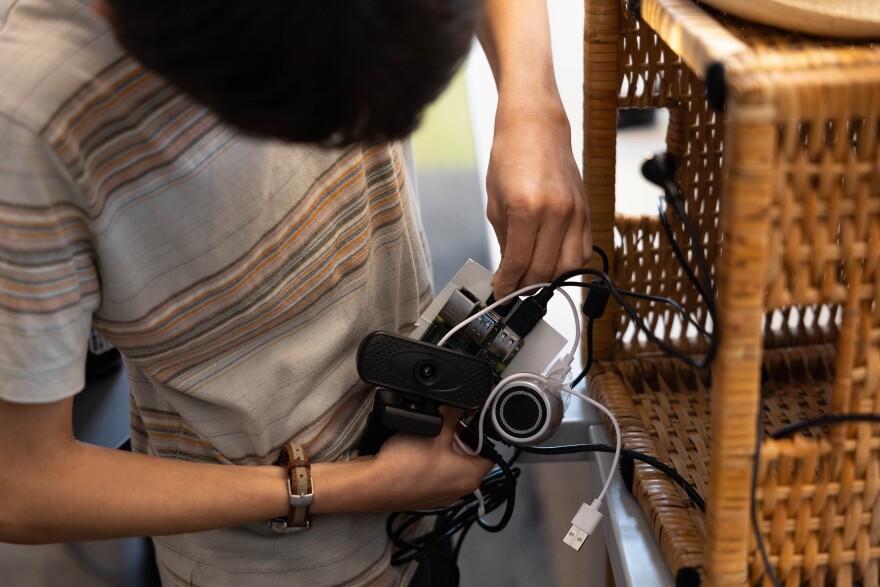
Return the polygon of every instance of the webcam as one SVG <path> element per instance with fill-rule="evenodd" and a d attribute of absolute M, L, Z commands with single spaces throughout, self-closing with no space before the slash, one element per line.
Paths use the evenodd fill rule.
<path fill-rule="evenodd" d="M 493 373 L 488 363 L 465 353 L 385 332 L 377 331 L 364 338 L 357 352 L 357 371 L 362 380 L 377 387 L 374 403 L 359 449 L 361 454 L 375 454 L 386 440 L 397 430 L 432 437 L 439 435 L 443 425 L 443 418 L 438 408 L 441 403 L 469 410 L 479 409 L 486 400 L 493 386 Z"/>
<path fill-rule="evenodd" d="M 362 380 L 377 387 L 405 394 L 422 400 L 445 404 L 465 409 L 476 409 L 483 405 L 493 386 L 493 374 L 488 362 L 465 353 L 385 332 L 377 331 L 364 338 L 357 353 L 357 370 Z"/>

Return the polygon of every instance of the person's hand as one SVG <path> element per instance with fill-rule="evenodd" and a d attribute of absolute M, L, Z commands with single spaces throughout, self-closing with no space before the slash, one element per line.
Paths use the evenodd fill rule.
<path fill-rule="evenodd" d="M 389 483 L 388 494 L 389 504 L 384 509 L 391 511 L 403 511 L 444 506 L 475 490 L 494 464 L 483 458 L 466 455 L 454 444 L 453 431 L 460 412 L 456 410 L 442 408 L 444 416 L 444 425 L 440 435 L 433 438 L 398 432 L 384 444 L 372 463 L 375 476 L 380 476 Z"/>
<path fill-rule="evenodd" d="M 571 150 L 569 123 L 557 96 L 517 96 L 506 98 L 502 95 L 497 108 L 494 139 L 487 175 L 488 208 L 487 215 L 494 229 L 501 251 L 501 264 L 494 277 L 495 295 L 499 298 L 527 285 L 548 281 L 566 271 L 584 267 L 592 254 L 592 238 L 589 225 L 589 214 L 582 180 Z"/>

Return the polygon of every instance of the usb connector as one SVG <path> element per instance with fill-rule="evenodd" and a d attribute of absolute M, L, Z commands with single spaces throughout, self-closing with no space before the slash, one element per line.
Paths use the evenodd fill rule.
<path fill-rule="evenodd" d="M 563 541 L 577 551 L 579 551 L 582 546 L 586 541 L 589 536 L 587 533 L 581 530 L 576 525 L 572 525 Z"/>
<path fill-rule="evenodd" d="M 590 505 L 584 503 L 572 520 L 572 525 L 565 537 L 562 541 L 577 551 L 579 551 L 590 535 L 593 534 L 603 515 L 598 511 L 601 504 L 596 498 Z"/>

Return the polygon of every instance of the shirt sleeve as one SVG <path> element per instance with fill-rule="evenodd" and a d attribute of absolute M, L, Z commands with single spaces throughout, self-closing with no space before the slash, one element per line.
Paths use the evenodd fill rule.
<path fill-rule="evenodd" d="M 84 367 L 92 314 L 100 303 L 100 289 L 87 213 L 80 205 L 75 186 L 59 165 L 49 147 L 38 134 L 0 114 L 0 399 L 22 403 L 40 403 L 54 401 L 76 394 L 84 387 Z"/>

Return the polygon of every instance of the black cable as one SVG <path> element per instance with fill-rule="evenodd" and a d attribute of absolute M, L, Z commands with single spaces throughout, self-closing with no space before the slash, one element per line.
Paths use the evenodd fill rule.
<path fill-rule="evenodd" d="M 678 312 L 682 319 L 696 328 L 698 332 L 708 338 L 712 338 L 713 334 L 700 325 L 693 316 L 684 309 L 678 302 L 671 298 L 660 296 L 656 296 L 623 290 L 619 290 L 622 297 L 630 297 L 647 301 L 666 304 L 671 306 Z M 565 281 L 560 285 L 567 286 L 572 286 L 590 289 L 596 289 L 598 284 L 576 281 Z M 604 284 L 599 286 L 604 288 Z"/>
<path fill-rule="evenodd" d="M 659 460 L 646 454 L 622 447 L 621 455 L 637 460 L 656 468 L 668 476 L 686 492 L 695 505 L 705 512 L 705 500 L 687 480 L 673 468 Z M 530 454 L 553 455 L 570 454 L 584 452 L 599 452 L 612 453 L 616 452 L 616 447 L 604 444 L 579 444 L 581 445 L 558 446 L 522 447 L 522 451 Z"/>
<path fill-rule="evenodd" d="M 554 290 L 562 286 L 573 277 L 584 275 L 592 275 L 599 278 L 624 311 L 648 339 L 672 357 L 676 358 L 697 369 L 703 369 L 709 366 L 715 355 L 717 344 L 717 334 L 713 331 L 706 354 L 701 358 L 695 358 L 668 344 L 659 338 L 647 326 L 634 308 L 624 300 L 624 295 L 606 274 L 590 267 L 566 272 L 552 282 L 550 288 Z M 714 305 L 710 312 L 713 323 L 713 329 L 717 327 L 717 320 L 714 314 Z M 587 287 L 595 287 L 595 284 L 588 284 Z"/>
<path fill-rule="evenodd" d="M 564 273 L 553 281 L 549 287 L 542 288 L 535 294 L 526 298 L 535 301 L 545 310 L 554 292 L 562 282 L 572 277 L 580 276 L 586 274 L 583 269 L 576 269 Z M 599 255 L 602 261 L 602 273 L 606 275 L 609 271 L 610 266 L 608 257 L 604 250 L 597 245 L 593 245 L 592 249 Z M 487 299 L 487 306 L 494 301 L 494 291 Z M 585 285 L 580 282 L 571 282 L 570 285 Z"/>
<path fill-rule="evenodd" d="M 714 287 L 702 243 L 698 233 L 684 207 L 684 201 L 678 187 L 672 179 L 667 177 L 666 181 L 659 183 L 665 192 L 658 205 L 659 218 L 674 254 L 683 270 L 703 300 L 713 321 L 713 329 L 717 329 L 716 306 L 714 295 Z M 682 224 L 692 245 L 693 256 L 702 279 L 698 279 L 684 255 L 673 233 L 663 206 L 663 200 L 672 207 Z"/>
<path fill-rule="evenodd" d="M 586 341 L 587 349 L 584 367 L 571 383 L 571 388 L 575 388 L 583 379 L 589 371 L 592 365 L 593 359 L 593 319 L 589 317 L 586 321 Z"/>
<path fill-rule="evenodd" d="M 501 519 L 498 523 L 493 525 L 486 522 L 480 517 L 477 518 L 478 523 L 484 530 L 494 533 L 499 532 L 507 526 L 512 516 L 515 504 L 516 478 L 511 467 L 507 463 L 498 452 L 493 450 L 492 453 L 492 458 L 496 464 L 501 470 L 504 476 L 505 482 L 503 486 L 506 490 L 506 496 L 504 500 L 505 508 Z M 486 513 L 490 511 L 487 506 Z"/>
<path fill-rule="evenodd" d="M 455 545 L 453 549 L 453 556 L 452 554 L 453 561 L 457 561 L 463 544 L 466 536 L 469 531 L 473 526 L 469 525 L 462 529 L 459 535 L 458 540 Z M 458 570 L 457 564 L 455 564 L 456 570 Z"/>
<path fill-rule="evenodd" d="M 670 305 L 681 317 L 684 321 L 692 325 L 701 334 L 711 339 L 715 335 L 708 331 L 688 312 L 678 302 L 671 298 L 660 296 L 656 296 L 623 290 L 618 290 L 623 297 L 630 297 L 642 300 Z M 572 281 L 567 281 L 562 284 L 564 286 L 575 286 L 589 289 L 598 287 L 595 283 L 591 283 Z"/>
<path fill-rule="evenodd" d="M 671 306 L 679 313 L 683 320 L 693 325 L 699 333 L 711 339 L 714 335 L 705 329 L 700 323 L 676 301 L 670 298 L 661 296 L 655 296 L 628 291 L 621 290 L 621 294 L 625 297 L 632 297 L 638 299 L 659 303 L 667 304 Z"/>
<path fill-rule="evenodd" d="M 454 585 L 458 584 L 459 571 L 457 561 L 466 534 L 476 522 L 487 532 L 499 532 L 507 526 L 511 518 L 515 503 L 516 480 L 520 474 L 520 469 L 510 465 L 520 452 L 515 453 L 509 463 L 493 448 L 485 454 L 498 465 L 481 481 L 480 490 L 486 515 L 505 505 L 501 519 L 495 524 L 486 523 L 480 515 L 479 502 L 473 494 L 464 496 L 447 507 L 392 513 L 386 523 L 387 534 L 398 550 L 392 554 L 391 565 L 400 565 L 415 561 L 421 561 L 432 555 L 439 558 L 450 565 Z M 431 530 L 407 539 L 403 536 L 412 528 L 431 516 L 436 518 Z M 443 543 L 454 538 L 457 533 L 459 537 L 450 556 L 439 549 Z"/>
<path fill-rule="evenodd" d="M 660 222 L 674 255 L 688 278 L 697 290 L 698 294 L 705 300 L 709 297 L 703 283 L 697 278 L 675 238 L 663 205 L 664 199 L 661 197 L 658 204 L 659 218 Z"/>
<path fill-rule="evenodd" d="M 765 571 L 770 579 L 774 587 L 783 587 L 770 562 L 768 553 L 760 529 L 758 517 L 756 492 L 757 494 L 757 479 L 759 471 L 759 465 L 760 453 L 763 437 L 762 414 L 762 409 L 758 409 L 758 420 L 756 424 L 757 434 L 756 446 L 752 469 L 752 476 L 750 486 L 750 503 L 752 524 L 756 539 L 756 544 L 760 555 L 764 564 Z"/>
<path fill-rule="evenodd" d="M 642 175 L 664 191 L 659 203 L 659 218 L 671 247 L 683 270 L 703 298 L 707 306 L 714 308 L 714 297 L 710 295 L 714 290 L 702 242 L 684 206 L 685 202 L 676 183 L 676 158 L 667 152 L 648 156 L 641 166 Z M 664 201 L 673 208 L 692 244 L 692 252 L 703 280 L 697 278 L 680 248 L 669 224 L 663 205 Z"/>
<path fill-rule="evenodd" d="M 662 303 L 670 305 L 677 311 L 684 321 L 694 326 L 699 333 L 711 339 L 713 335 L 704 328 L 677 302 L 670 298 L 659 296 L 655 296 L 620 290 L 622 296 L 635 298 L 657 303 Z M 588 317 L 586 321 L 586 334 L 587 354 L 584 367 L 578 375 L 573 379 L 571 386 L 576 387 L 589 371 L 591 367 L 593 359 L 593 339 L 592 335 L 593 327 L 593 319 Z M 585 288 L 595 288 L 597 284 L 578 281 L 566 281 L 561 284 L 564 286 L 575 286 Z"/>
<path fill-rule="evenodd" d="M 429 555 L 436 546 L 465 528 L 468 528 L 479 519 L 478 500 L 470 493 L 447 507 L 395 513 L 391 515 L 386 525 L 393 543 L 401 549 L 392 556 L 392 564 L 403 564 L 416 560 L 420 560 Z M 505 502 L 509 483 L 499 481 L 505 475 L 496 469 L 485 478 L 480 487 L 487 513 L 493 511 Z M 437 515 L 437 522 L 433 525 L 433 530 L 409 539 L 402 537 L 408 530 L 425 519 Z M 499 532 L 507 522 L 509 516 L 503 522 L 490 527 Z M 513 472 L 514 478 L 520 474 L 518 469 Z"/>
<path fill-rule="evenodd" d="M 610 269 L 609 259 L 605 251 L 598 246 L 593 244 L 593 251 L 599 254 L 599 255 L 602 260 L 602 271 L 607 274 Z"/>
<path fill-rule="evenodd" d="M 815 427 L 848 422 L 865 422 L 880 423 L 880 415 L 876 414 L 868 414 L 851 413 L 847 414 L 834 414 L 821 416 L 813 419 L 805 420 L 791 423 L 770 434 L 771 438 L 778 439 L 788 437 L 799 431 Z"/>

